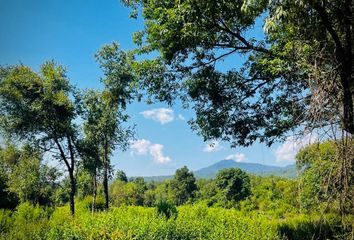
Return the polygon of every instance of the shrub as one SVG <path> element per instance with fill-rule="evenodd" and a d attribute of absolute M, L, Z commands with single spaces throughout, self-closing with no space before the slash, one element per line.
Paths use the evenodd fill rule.
<path fill-rule="evenodd" d="M 178 213 L 176 206 L 166 201 L 159 201 L 156 205 L 156 210 L 158 215 L 166 217 L 168 220 L 171 216 L 172 217 L 176 218 Z"/>
<path fill-rule="evenodd" d="M 92 208 L 93 198 L 90 196 L 88 196 L 83 199 L 83 200 L 78 203 L 78 206 L 90 211 L 92 210 Z M 95 210 L 97 211 L 101 211 L 105 210 L 105 201 L 103 197 L 99 196 L 96 199 L 96 205 Z"/>
<path fill-rule="evenodd" d="M 49 222 L 49 216 L 52 210 L 48 208 L 43 208 L 38 206 L 34 206 L 27 202 L 21 204 L 17 207 L 17 211 L 13 213 L 10 217 L 11 217 L 13 222 L 12 227 L 8 229 L 6 233 L 2 236 L 7 236 L 3 239 L 46 239 L 46 234 L 49 228 L 48 224 Z"/>
<path fill-rule="evenodd" d="M 11 217 L 12 213 L 10 210 L 0 209 L 0 233 L 4 233 L 10 231 L 12 227 L 13 223 L 13 218 Z"/>

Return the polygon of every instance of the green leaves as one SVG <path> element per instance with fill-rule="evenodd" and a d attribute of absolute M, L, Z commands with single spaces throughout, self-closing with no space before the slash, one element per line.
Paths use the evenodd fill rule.
<path fill-rule="evenodd" d="M 229 1 L 201 1 L 197 0 L 177 1 L 141 1 L 124 1 L 129 6 L 141 10 L 145 25 L 143 30 L 135 34 L 134 40 L 138 45 L 135 54 L 147 56 L 148 60 L 134 60 L 133 67 L 141 89 L 146 90 L 150 100 L 164 101 L 171 104 L 175 98 L 180 98 L 186 106 L 193 107 L 197 117 L 192 122 L 192 128 L 207 140 L 217 138 L 230 141 L 232 146 L 240 145 L 247 146 L 256 141 L 266 142 L 268 146 L 277 140 L 283 140 L 289 131 L 295 131 L 301 124 L 307 124 L 309 128 L 321 128 L 331 123 L 330 119 L 343 117 L 338 97 L 345 95 L 336 87 L 346 83 L 341 89 L 348 89 L 350 80 L 339 80 L 341 66 L 348 66 L 342 71 L 342 75 L 352 76 L 353 64 L 338 58 L 344 38 L 351 42 L 347 47 L 346 59 L 353 59 L 351 36 L 350 31 L 344 32 L 344 25 L 348 30 L 352 28 L 350 21 L 344 21 L 348 12 L 344 0 L 332 4 L 318 1 L 259 1 L 251 0 Z M 351 102 L 353 91 L 346 92 L 346 114 L 348 119 L 353 111 Z M 346 119 L 344 125 L 349 131 L 353 121 Z M 223 64 L 223 60 L 229 58 L 229 64 Z M 261 24 L 266 31 L 260 33 Z M 314 96 L 322 93 L 320 99 Z"/>
<path fill-rule="evenodd" d="M 186 203 L 188 201 L 192 200 L 192 199 L 195 195 L 195 193 L 197 189 L 196 180 L 192 172 L 190 172 L 188 168 L 185 165 L 183 168 L 177 169 L 174 178 L 171 182 L 171 189 L 177 205 L 181 205 Z"/>
<path fill-rule="evenodd" d="M 131 53 L 120 50 L 119 45 L 115 42 L 109 45 L 106 45 L 95 55 L 96 59 L 104 73 L 105 77 L 102 81 L 111 94 L 112 100 L 114 102 L 124 109 L 125 109 L 127 104 L 133 99 L 134 95 L 135 87 L 134 89 L 135 80 L 131 66 L 133 60 L 133 56 Z"/>
<path fill-rule="evenodd" d="M 247 197 L 251 195 L 250 183 L 250 179 L 248 175 L 240 169 L 236 168 L 231 168 L 229 169 L 225 169 L 220 171 L 217 175 L 216 179 L 216 183 L 217 187 L 221 190 L 226 200 L 231 201 L 235 205 L 238 201 L 246 199 Z"/>
<path fill-rule="evenodd" d="M 66 128 L 70 127 L 69 123 L 75 116 L 74 106 L 69 97 L 72 88 L 66 78 L 64 69 L 53 62 L 47 62 L 41 66 L 41 74 L 37 74 L 27 67 L 19 65 L 15 67 L 2 79 L 0 87 L 0 97 L 3 104 L 1 108 L 2 116 L 2 127 L 9 133 L 13 134 L 17 137 L 22 138 L 27 138 L 32 135 L 36 135 L 44 132 L 48 135 L 54 134 L 58 134 L 57 138 L 61 137 Z"/>

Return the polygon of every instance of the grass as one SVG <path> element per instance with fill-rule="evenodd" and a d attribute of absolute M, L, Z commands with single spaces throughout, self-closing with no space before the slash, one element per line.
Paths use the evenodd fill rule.
<path fill-rule="evenodd" d="M 189 205 L 178 207 L 177 218 L 167 218 L 157 212 L 155 208 L 132 206 L 125 206 L 114 208 L 107 212 L 98 212 L 93 214 L 87 209 L 78 204 L 76 216 L 72 218 L 68 207 L 61 207 L 54 210 L 30 206 L 29 204 L 21 204 L 16 213 L 0 210 L 0 239 L 77 239 L 97 239 L 101 240 L 108 239 L 169 239 L 173 240 L 186 239 L 214 239 L 221 240 L 238 239 L 242 240 L 273 239 L 334 239 L 334 233 L 333 228 L 336 224 L 337 218 L 332 218 L 330 222 L 321 221 L 319 217 L 300 214 L 290 215 L 285 218 L 279 218 L 254 211 L 247 213 L 232 209 L 214 208 L 209 208 L 203 205 Z"/>

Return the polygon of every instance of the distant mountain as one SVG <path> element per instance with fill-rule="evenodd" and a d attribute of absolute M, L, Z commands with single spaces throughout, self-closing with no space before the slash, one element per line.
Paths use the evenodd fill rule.
<path fill-rule="evenodd" d="M 288 178 L 296 178 L 297 174 L 295 164 L 282 167 L 266 165 L 255 163 L 237 162 L 230 160 L 222 160 L 205 168 L 194 171 L 194 175 L 198 178 L 206 178 L 204 179 L 214 178 L 219 171 L 226 168 L 239 168 L 244 171 L 251 174 L 263 176 L 272 176 L 270 175 Z M 174 177 L 171 175 L 166 175 L 164 176 L 156 176 L 144 177 L 145 181 L 161 181 L 171 179 Z"/>
<path fill-rule="evenodd" d="M 214 164 L 196 171 L 194 173 L 196 177 L 203 178 L 211 178 L 215 177 L 218 171 L 227 168 L 239 168 L 244 171 L 252 174 L 265 176 L 266 175 L 272 175 L 292 178 L 296 176 L 296 170 L 295 165 L 291 165 L 284 167 L 272 166 L 255 163 L 237 162 L 230 160 L 223 160 Z"/>

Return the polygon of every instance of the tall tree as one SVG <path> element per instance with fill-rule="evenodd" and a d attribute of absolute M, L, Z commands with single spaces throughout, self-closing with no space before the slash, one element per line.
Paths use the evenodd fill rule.
<path fill-rule="evenodd" d="M 105 77 L 100 80 L 105 84 L 105 89 L 100 100 L 102 111 L 102 115 L 100 119 L 100 127 L 102 131 L 102 141 L 104 172 L 104 190 L 106 198 L 106 208 L 108 208 L 108 170 L 110 166 L 109 156 L 118 144 L 121 149 L 125 149 L 128 145 L 128 140 L 133 137 L 133 133 L 132 129 L 124 129 L 121 124 L 127 120 L 128 116 L 124 112 L 128 103 L 129 103 L 136 97 L 141 98 L 137 94 L 137 89 L 135 84 L 136 80 L 132 70 L 131 61 L 132 63 L 132 54 L 127 53 L 119 49 L 119 45 L 116 43 L 104 46 L 95 56 L 97 61 L 104 73 Z"/>
<path fill-rule="evenodd" d="M 70 84 L 64 68 L 51 61 L 43 64 L 38 74 L 28 67 L 21 65 L 8 68 L 0 74 L 0 122 L 2 130 L 10 137 L 18 141 L 25 140 L 42 146 L 44 151 L 52 151 L 54 157 L 65 164 L 70 180 L 70 205 L 71 213 L 75 214 L 75 207 L 74 198 L 76 190 L 75 168 L 77 153 L 76 149 L 77 131 L 78 128 L 74 122 L 77 117 L 77 111 L 73 88 Z"/>
<path fill-rule="evenodd" d="M 213 0 L 159 1 L 149 0 L 127 0 L 123 3 L 133 7 L 135 18 L 141 8 L 146 27 L 134 35 L 134 40 L 138 45 L 137 54 L 159 53 L 156 57 L 135 64 L 142 85 L 159 100 L 172 101 L 174 96 L 179 95 L 194 108 L 197 117 L 192 122 L 194 128 L 207 139 L 220 138 L 231 142 L 236 145 L 248 145 L 257 140 L 271 144 L 276 140 L 285 136 L 290 130 L 303 129 L 302 124 L 311 129 L 324 127 L 334 123 L 340 125 L 344 131 L 354 135 L 354 110 L 353 106 L 354 90 L 353 70 L 354 66 L 354 41 L 353 0 L 330 1 L 326 0 L 286 0 L 282 1 L 250 0 L 225 1 Z M 230 64 L 222 64 L 228 57 Z M 264 32 L 259 28 L 262 24 L 264 28 Z"/>
<path fill-rule="evenodd" d="M 195 193 L 197 189 L 196 180 L 193 173 L 185 166 L 183 168 L 177 169 L 173 179 L 171 182 L 171 186 L 175 199 L 177 205 L 180 205 L 185 203 L 189 200 L 195 196 Z"/>
<path fill-rule="evenodd" d="M 108 187 L 109 173 L 111 169 L 110 156 L 116 148 L 117 146 L 122 150 L 126 149 L 133 134 L 132 129 L 124 126 L 128 119 L 128 115 L 122 111 L 116 101 L 115 95 L 108 91 L 99 92 L 93 91 L 88 91 L 84 97 L 84 121 L 85 144 L 88 144 L 85 149 L 87 150 L 86 158 L 87 162 L 86 166 L 89 168 L 93 176 L 94 184 L 94 197 L 96 194 L 96 179 L 97 173 L 102 167 L 103 173 L 103 183 L 106 207 L 108 210 L 109 204 L 109 194 Z"/>

